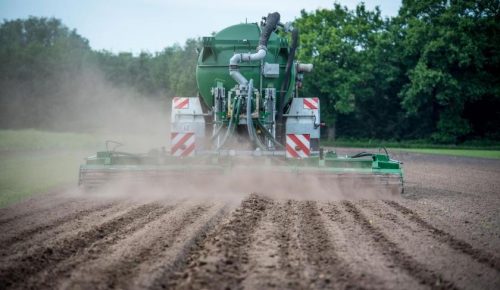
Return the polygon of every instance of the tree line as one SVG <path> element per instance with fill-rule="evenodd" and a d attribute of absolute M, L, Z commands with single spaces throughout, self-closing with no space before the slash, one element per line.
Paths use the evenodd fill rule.
<path fill-rule="evenodd" d="M 458 143 L 471 139 L 500 140 L 500 72 L 500 2 L 488 0 L 404 0 L 397 16 L 383 18 L 379 9 L 370 10 L 362 3 L 352 10 L 335 3 L 331 8 L 302 13 L 293 25 L 300 30 L 300 46 L 298 58 L 303 62 L 311 62 L 316 66 L 311 75 L 306 76 L 302 95 L 317 96 L 321 98 L 323 119 L 328 125 L 328 137 L 391 139 L 398 140 L 425 139 L 443 143 Z M 87 40 L 54 18 L 31 17 L 27 19 L 4 20 L 0 27 L 0 128 L 29 128 L 56 129 L 52 121 L 54 116 L 66 113 L 69 119 L 79 115 L 83 121 L 86 112 L 102 111 L 106 115 L 106 106 L 113 105 L 102 101 L 108 87 L 119 88 L 113 102 L 119 102 L 121 95 L 163 102 L 166 97 L 176 95 L 193 96 L 197 94 L 194 76 L 199 40 L 189 38 L 184 45 L 172 45 L 157 53 L 143 52 L 137 55 L 92 50 Z M 77 93 L 85 97 L 74 98 Z"/>
<path fill-rule="evenodd" d="M 403 0 L 398 15 L 390 18 L 383 18 L 379 9 L 369 11 L 362 3 L 352 11 L 336 3 L 332 9 L 324 9 L 309 13 L 303 12 L 295 24 L 301 30 L 301 42 L 300 59 L 316 64 L 313 76 L 306 79 L 304 86 L 308 93 L 320 96 L 323 106 L 323 114 L 331 128 L 335 128 L 337 136 L 388 139 L 429 139 L 435 142 L 458 143 L 471 138 L 500 140 L 500 2 L 489 0 Z"/>

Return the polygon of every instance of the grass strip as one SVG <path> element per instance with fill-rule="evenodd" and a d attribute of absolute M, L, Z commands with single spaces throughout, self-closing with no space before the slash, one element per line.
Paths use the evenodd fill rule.
<path fill-rule="evenodd" d="M 449 149 L 427 148 L 389 148 L 393 151 L 398 151 L 415 153 L 426 154 L 432 154 L 445 155 L 465 157 L 487 158 L 494 159 L 500 159 L 500 150 L 486 150 L 464 149 Z"/>
<path fill-rule="evenodd" d="M 49 154 L 27 153 L 19 153 L 6 155 L 4 154 L 0 155 L 0 207 L 4 207 L 20 201 L 40 193 L 46 192 L 56 187 L 67 184 L 76 184 L 78 179 L 78 170 L 79 166 L 83 161 L 81 154 L 70 152 L 59 153 Z"/>

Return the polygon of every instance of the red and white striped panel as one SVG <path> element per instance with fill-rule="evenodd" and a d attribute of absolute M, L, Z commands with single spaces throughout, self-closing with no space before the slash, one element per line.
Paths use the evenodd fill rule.
<path fill-rule="evenodd" d="M 193 132 L 184 133 L 172 132 L 171 135 L 171 155 L 179 157 L 186 157 L 194 155 L 195 143 L 195 136 Z"/>
<path fill-rule="evenodd" d="M 310 155 L 310 134 L 286 134 L 286 158 L 308 158 Z"/>
<path fill-rule="evenodd" d="M 317 110 L 319 107 L 319 98 L 317 97 L 313 97 L 315 98 L 303 98 L 303 105 L 304 109 L 315 110 Z"/>
<path fill-rule="evenodd" d="M 189 107 L 189 98 L 181 97 L 174 97 L 172 101 L 172 105 L 174 109 L 188 109 Z"/>

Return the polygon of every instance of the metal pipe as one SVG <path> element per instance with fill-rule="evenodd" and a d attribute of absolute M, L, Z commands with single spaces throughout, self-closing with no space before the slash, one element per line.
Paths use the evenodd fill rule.
<path fill-rule="evenodd" d="M 239 70 L 239 63 L 244 62 L 255 61 L 264 59 L 267 53 L 267 48 L 259 46 L 258 51 L 252 54 L 248 53 L 241 53 L 233 55 L 230 59 L 229 66 L 229 73 L 232 78 L 241 86 L 245 86 L 248 84 L 248 80 L 243 76 Z"/>
<path fill-rule="evenodd" d="M 255 144 L 255 138 L 253 130 L 253 125 L 251 111 L 251 104 L 253 88 L 253 79 L 251 79 L 248 84 L 247 96 L 246 113 L 247 130 L 251 141 Z"/>
<path fill-rule="evenodd" d="M 280 17 L 279 13 L 275 12 L 275 13 L 268 14 L 266 24 L 263 29 L 259 41 L 259 45 L 256 53 L 242 53 L 236 54 L 232 56 L 229 62 L 229 73 L 232 78 L 241 86 L 245 86 L 248 84 L 248 80 L 243 76 L 239 70 L 239 62 L 245 62 L 256 61 L 264 59 L 267 53 L 267 45 L 269 38 L 271 34 L 276 28 L 279 22 Z"/>
<path fill-rule="evenodd" d="M 309 64 L 299 63 L 297 65 L 297 72 L 308 72 L 308 73 L 312 71 L 313 69 L 313 64 Z"/>

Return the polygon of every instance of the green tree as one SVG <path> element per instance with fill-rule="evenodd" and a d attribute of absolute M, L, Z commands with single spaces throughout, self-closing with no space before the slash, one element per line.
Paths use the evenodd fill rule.
<path fill-rule="evenodd" d="M 432 136 L 437 142 L 455 142 L 474 132 L 475 119 L 488 116 L 465 116 L 466 107 L 487 99 L 497 99 L 492 102 L 498 104 L 500 77 L 498 73 L 500 40 L 500 5 L 498 1 L 478 0 L 459 1 L 428 0 L 424 1 L 404 1 L 396 22 L 400 23 L 402 35 L 400 46 L 402 62 L 407 64 L 408 81 L 400 92 L 403 106 L 408 114 L 432 122 L 435 132 Z"/>
<path fill-rule="evenodd" d="M 68 76 L 76 77 L 89 56 L 91 51 L 87 40 L 77 34 L 75 30 L 70 30 L 58 20 L 53 18 L 39 18 L 31 17 L 25 20 L 4 21 L 0 27 L 0 119 L 2 127 L 14 128 L 46 125 L 49 118 L 60 110 L 65 97 L 56 88 L 60 87 L 58 77 L 62 71 Z"/>
<path fill-rule="evenodd" d="M 381 111 L 391 108 L 387 104 L 389 96 L 384 94 L 385 79 L 391 79 L 393 72 L 393 68 L 387 66 L 385 60 L 386 54 L 380 57 L 375 52 L 384 53 L 383 41 L 387 41 L 382 33 L 386 28 L 387 23 L 382 18 L 378 8 L 373 11 L 368 11 L 362 2 L 354 11 L 335 3 L 332 10 L 324 9 L 309 13 L 303 11 L 301 16 L 294 24 L 300 29 L 301 37 L 299 58 L 303 61 L 312 62 L 315 66 L 312 76 L 306 77 L 305 86 L 308 94 L 320 96 L 322 104 L 322 115 L 328 126 L 333 127 L 337 123 L 340 133 L 346 133 L 355 136 L 368 136 L 373 137 L 380 134 L 380 120 L 379 116 L 384 115 Z"/>

